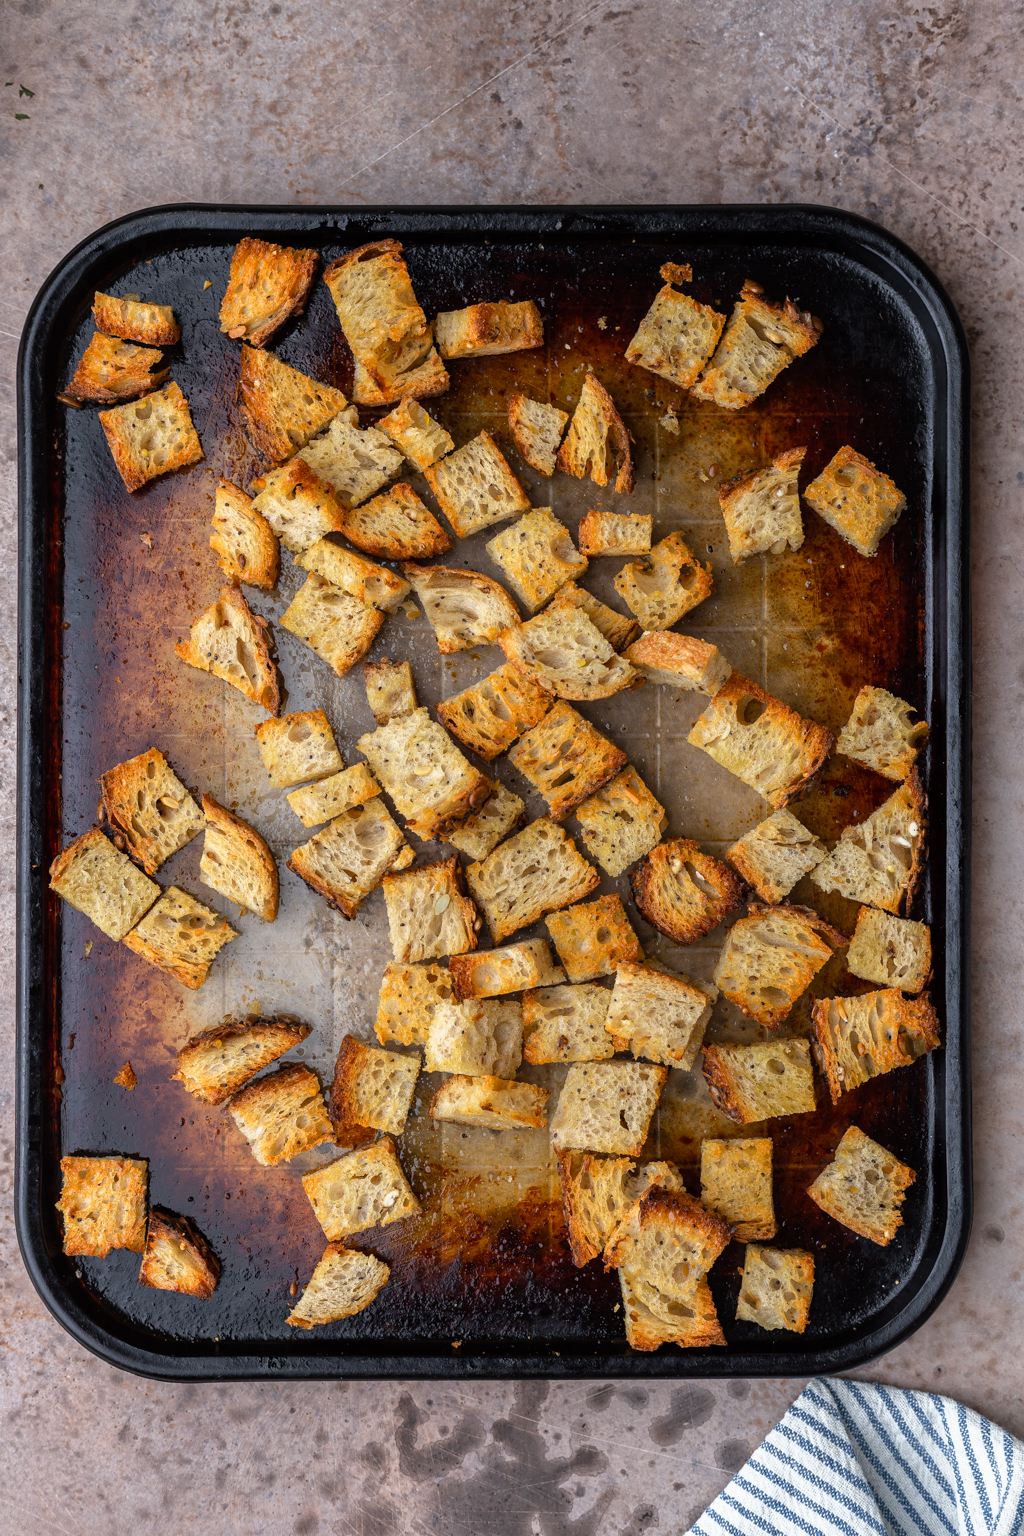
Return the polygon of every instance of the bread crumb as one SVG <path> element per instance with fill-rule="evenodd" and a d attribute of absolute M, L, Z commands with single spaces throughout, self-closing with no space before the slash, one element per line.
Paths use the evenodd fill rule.
<path fill-rule="evenodd" d="M 209 279 L 204 282 L 204 291 L 212 287 L 212 283 Z"/>
<path fill-rule="evenodd" d="M 148 550 L 153 550 L 153 541 L 151 536 L 148 532 L 141 535 L 141 540 Z"/>
<path fill-rule="evenodd" d="M 84 957 L 86 960 L 90 957 L 94 941 L 90 940 L 85 942 Z"/>
<path fill-rule="evenodd" d="M 607 329 L 607 318 L 604 316 L 598 318 L 597 323 L 599 329 L 603 330 Z"/>
<path fill-rule="evenodd" d="M 137 1083 L 137 1079 L 132 1067 L 130 1061 L 126 1061 L 120 1070 L 113 1079 L 113 1082 L 123 1087 L 127 1090 L 133 1090 Z"/>
<path fill-rule="evenodd" d="M 680 429 L 678 418 L 673 408 L 669 407 L 660 419 L 660 425 L 667 431 L 675 435 L 679 435 Z"/>
<path fill-rule="evenodd" d="M 413 619 L 418 618 L 421 612 L 420 608 L 412 602 L 402 603 L 402 610 L 408 618 Z"/>

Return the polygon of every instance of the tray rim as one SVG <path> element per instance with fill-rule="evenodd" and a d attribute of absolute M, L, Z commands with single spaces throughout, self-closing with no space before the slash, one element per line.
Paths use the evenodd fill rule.
<path fill-rule="evenodd" d="M 28 1273 L 46 1308 L 78 1343 L 111 1365 L 151 1379 L 188 1383 L 264 1379 L 546 1379 L 806 1376 L 851 1370 L 903 1343 L 935 1311 L 956 1277 L 967 1248 L 972 1216 L 969 974 L 971 725 L 969 539 L 970 358 L 962 323 L 942 285 L 917 253 L 882 227 L 848 211 L 818 204 L 524 205 L 363 206 L 181 203 L 146 208 L 109 222 L 78 243 L 44 279 L 26 318 L 18 354 L 18 645 L 16 1059 L 15 1216 L 19 1246 Z M 92 271 L 121 250 L 169 238 L 224 239 L 242 222 L 257 233 L 323 233 L 346 239 L 346 229 L 372 229 L 364 237 L 435 235 L 638 235 L 824 246 L 860 260 L 882 281 L 897 281 L 929 314 L 946 373 L 933 420 L 944 465 L 945 623 L 946 769 L 945 1137 L 948 1203 L 944 1236 L 928 1273 L 903 1308 L 888 1321 L 839 1347 L 756 1354 L 702 1350 L 669 1354 L 466 1354 L 277 1353 L 208 1342 L 178 1351 L 142 1348 L 106 1329 L 87 1313 L 57 1270 L 40 1219 L 44 1031 L 32 1025 L 44 1005 L 42 970 L 43 884 L 33 873 L 44 850 L 42 780 L 46 733 L 45 669 L 40 651 L 45 590 L 47 445 L 41 428 L 45 354 L 59 310 L 88 285 Z"/>

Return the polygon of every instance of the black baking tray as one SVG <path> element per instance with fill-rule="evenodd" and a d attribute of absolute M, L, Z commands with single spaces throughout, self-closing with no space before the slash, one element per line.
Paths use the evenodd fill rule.
<path fill-rule="evenodd" d="M 937 279 L 913 252 L 877 225 L 842 211 L 812 206 L 375 209 L 179 205 L 147 210 L 108 224 L 73 250 L 43 283 L 26 322 L 19 357 L 19 589 L 17 1227 L 25 1264 L 44 1303 L 79 1343 L 119 1367 L 171 1381 L 279 1378 L 799 1376 L 850 1369 L 894 1347 L 922 1324 L 950 1288 L 967 1246 L 971 1209 L 968 959 L 970 715 L 968 545 L 968 355 L 960 321 Z M 862 439 L 886 441 L 920 485 L 897 531 L 916 540 L 919 607 L 907 629 L 911 673 L 930 720 L 931 858 L 921 914 L 933 923 L 939 957 L 932 992 L 943 1025 L 944 1049 L 876 1084 L 892 1148 L 901 1153 L 900 1123 L 916 1117 L 917 1200 L 909 1202 L 898 1268 L 889 1272 L 884 1303 L 843 1306 L 833 1283 L 834 1326 L 804 1337 L 747 1330 L 728 1350 L 629 1352 L 605 1294 L 580 1293 L 578 1328 L 543 1325 L 547 1305 L 541 1292 L 508 1297 L 538 1325 L 503 1332 L 500 1305 L 482 1331 L 458 1341 L 438 1295 L 421 1310 L 421 1326 L 270 1338 L 247 1326 L 244 1288 L 228 1295 L 223 1331 L 191 1324 L 195 1303 L 175 1315 L 161 1309 L 162 1294 L 146 1315 L 133 1314 L 79 1262 L 64 1257 L 54 1201 L 59 1190 L 63 1065 L 60 911 L 48 888 L 47 867 L 61 844 L 62 801 L 96 791 L 62 781 L 62 717 L 82 704 L 62 670 L 63 605 L 75 544 L 68 536 L 69 439 L 56 392 L 68 372 L 69 338 L 82 337 L 93 290 L 125 279 L 138 264 L 204 252 L 221 286 L 234 243 L 247 233 L 318 248 L 327 259 L 371 239 L 392 236 L 404 241 L 426 310 L 456 306 L 467 273 L 530 273 L 532 260 L 569 275 L 586 273 L 605 308 L 618 296 L 601 286 L 605 267 L 632 268 L 641 313 L 659 262 L 669 256 L 724 275 L 711 297 L 726 308 L 742 277 L 755 272 L 771 293 L 791 292 L 816 313 L 843 317 L 872 383 L 860 399 Z M 339 336 L 320 361 L 343 387 L 350 364 Z M 723 1322 L 729 1317 L 736 1283 L 713 1278 Z M 865 1272 L 848 1245 L 848 1290 L 863 1287 Z M 123 1253 L 108 1260 L 132 1283 L 137 1257 Z M 816 376 L 823 391 L 832 386 L 822 360 Z"/>

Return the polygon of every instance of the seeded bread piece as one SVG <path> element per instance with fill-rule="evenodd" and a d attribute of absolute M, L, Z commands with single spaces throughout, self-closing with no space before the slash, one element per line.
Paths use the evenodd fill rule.
<path fill-rule="evenodd" d="M 176 383 L 172 381 L 159 390 L 134 401 L 99 412 L 98 416 L 117 468 L 128 490 L 132 492 L 160 475 L 192 465 L 203 458 L 203 450 L 192 422 L 187 401 Z"/>
<path fill-rule="evenodd" d="M 150 1211 L 144 1256 L 139 1275 L 139 1283 L 151 1288 L 180 1293 L 204 1300 L 212 1297 L 220 1272 L 220 1263 L 205 1237 L 190 1220 L 174 1213 L 155 1207 Z"/>
<path fill-rule="evenodd" d="M 748 1124 L 772 1118 L 813 1112 L 816 1106 L 809 1042 L 803 1039 L 788 1039 L 748 1045 L 724 1044 L 705 1047 L 703 1069 L 711 1097 L 717 1108 L 738 1124 Z"/>
<path fill-rule="evenodd" d="M 206 980 L 210 967 L 220 950 L 240 935 L 221 915 L 178 888 L 171 885 L 136 927 L 124 937 L 123 942 L 134 952 L 191 990 L 198 990 Z"/>
<path fill-rule="evenodd" d="M 108 337 L 96 332 L 91 339 L 67 387 L 58 397 L 64 403 L 77 407 L 86 402 L 114 405 L 157 390 L 169 374 L 169 368 L 160 368 L 163 356 L 161 351 Z"/>
<path fill-rule="evenodd" d="M 418 707 L 412 670 L 409 661 L 395 662 L 383 658 L 376 662 L 363 662 L 363 669 L 369 706 L 378 725 L 388 725 L 392 719 L 410 716 Z"/>
<path fill-rule="evenodd" d="M 282 626 L 307 645 L 331 667 L 339 677 L 343 676 L 366 654 L 384 622 L 385 615 L 376 608 L 359 600 L 312 571 L 279 621 Z"/>
<path fill-rule="evenodd" d="M 624 513 L 613 513 L 591 510 L 586 513 L 579 525 L 579 545 L 581 553 L 587 556 L 619 556 L 648 555 L 651 550 L 653 516 Z"/>
<path fill-rule="evenodd" d="M 406 398 L 422 399 L 444 393 L 450 385 L 449 376 L 435 348 L 431 347 L 423 362 L 397 375 L 393 383 L 384 388 L 375 383 L 368 371 L 357 358 L 353 370 L 353 399 L 357 404 L 372 407 L 393 405 Z"/>
<path fill-rule="evenodd" d="M 714 585 L 710 564 L 702 565 L 695 557 L 678 531 L 654 544 L 647 559 L 625 565 L 614 578 L 615 588 L 646 631 L 666 630 L 713 593 Z"/>
<path fill-rule="evenodd" d="M 814 1256 L 805 1250 L 783 1250 L 759 1246 L 751 1242 L 746 1251 L 736 1315 L 738 1321 L 752 1322 L 767 1330 L 782 1329 L 802 1333 L 807 1325 L 814 1280 Z"/>
<path fill-rule="evenodd" d="M 744 889 L 743 883 L 728 867 L 701 850 L 696 842 L 684 839 L 674 839 L 657 846 L 636 865 L 630 877 L 633 899 L 644 918 L 677 944 L 692 944 L 712 930 L 741 902 Z"/>
<path fill-rule="evenodd" d="M 886 989 L 854 997 L 841 997 L 816 1000 L 812 1009 L 815 1060 L 828 1080 L 833 1105 L 838 1103 L 844 1092 L 850 1092 L 873 1078 L 910 1064 L 941 1044 L 938 1017 L 927 995 L 908 1000 L 896 989 Z"/>
<path fill-rule="evenodd" d="M 926 843 L 926 800 L 915 768 L 904 782 L 863 824 L 847 826 L 832 853 L 812 871 L 811 881 L 823 891 L 836 891 L 849 898 L 896 914 L 910 909 L 925 859 Z"/>
<path fill-rule="evenodd" d="M 298 455 L 321 481 L 329 484 L 342 508 L 352 509 L 367 501 L 401 470 L 403 459 L 386 434 L 373 427 L 360 430 L 357 424 L 339 414 L 330 423 L 325 432 L 308 442 Z"/>
<path fill-rule="evenodd" d="M 224 1102 L 267 1066 L 308 1037 L 311 1028 L 288 1015 L 265 1018 L 251 1015 L 239 1021 L 229 1020 L 193 1036 L 177 1053 L 171 1080 L 181 1081 L 188 1092 L 200 1102 L 216 1105 Z"/>
<path fill-rule="evenodd" d="M 834 744 L 834 734 L 813 721 L 805 718 L 735 671 L 689 732 L 687 740 L 767 799 L 773 809 L 779 809 L 806 788 L 822 766 Z"/>
<path fill-rule="evenodd" d="M 929 729 L 926 721 L 911 722 L 910 716 L 916 712 L 912 705 L 883 689 L 867 686 L 859 690 L 851 715 L 836 741 L 836 751 L 863 764 L 890 779 L 900 781 L 906 779 L 928 738 Z"/>
<path fill-rule="evenodd" d="M 515 393 L 509 396 L 508 411 L 509 426 L 517 448 L 527 464 L 538 472 L 550 477 L 555 473 L 557 450 L 570 415 L 553 405 L 533 400 L 522 394 Z"/>
<path fill-rule="evenodd" d="M 183 847 L 204 828 L 203 818 L 192 796 L 178 778 L 159 749 L 150 749 L 104 773 L 100 780 L 104 811 L 109 822 L 124 839 L 131 854 L 151 876 L 169 857 Z"/>
<path fill-rule="evenodd" d="M 763 902 L 775 903 L 787 896 L 799 879 L 810 872 L 827 857 L 828 850 L 818 837 L 810 831 L 787 809 L 775 812 L 726 850 L 725 858 L 754 889 Z"/>
<path fill-rule="evenodd" d="M 453 979 L 448 969 L 435 963 L 420 965 L 388 963 L 381 984 L 375 1030 L 378 1039 L 383 1044 L 393 1041 L 400 1044 L 425 1046 L 431 1024 L 440 1004 L 454 1001 Z"/>
<path fill-rule="evenodd" d="M 649 1188 L 659 1185 L 679 1193 L 685 1192 L 685 1187 L 675 1165 L 669 1162 L 650 1162 L 639 1167 L 628 1157 L 601 1158 L 577 1152 L 566 1152 L 557 1157 L 563 1208 L 575 1267 L 581 1267 L 603 1253 L 612 1234 L 631 1208 Z"/>
<path fill-rule="evenodd" d="M 701 1202 L 719 1215 L 735 1229 L 735 1240 L 745 1243 L 767 1241 L 774 1237 L 777 1230 L 774 1208 L 772 1177 L 773 1144 L 770 1137 L 743 1139 L 705 1139 L 701 1146 Z"/>
<path fill-rule="evenodd" d="M 233 251 L 228 283 L 219 311 L 220 330 L 234 339 L 243 339 L 255 347 L 263 347 L 288 318 L 302 313 L 315 273 L 317 254 L 316 250 L 287 248 L 253 237 L 244 237 Z"/>
<path fill-rule="evenodd" d="M 539 723 L 552 706 L 553 696 L 527 673 L 509 661 L 488 677 L 438 705 L 437 715 L 449 732 L 487 761 L 506 751 L 521 734 Z"/>
<path fill-rule="evenodd" d="M 685 975 L 669 972 L 656 963 L 643 963 L 642 954 L 636 961 L 624 960 L 617 967 L 605 1026 L 618 1050 L 630 1049 L 634 1057 L 687 1071 L 692 1068 L 697 1058 L 718 992 L 713 983 L 698 984 Z"/>
<path fill-rule="evenodd" d="M 825 1168 L 806 1192 L 821 1209 L 856 1233 L 882 1246 L 889 1245 L 903 1221 L 900 1211 L 907 1190 L 916 1180 L 915 1172 L 855 1126 L 850 1125 L 836 1149 L 833 1161 Z"/>
<path fill-rule="evenodd" d="M 490 433 L 483 429 L 474 439 L 424 471 L 430 487 L 458 537 L 465 538 L 491 525 L 530 510 L 529 499 L 511 470 Z"/>
<path fill-rule="evenodd" d="M 62 1214 L 64 1227 L 63 1250 L 66 1255 L 105 1257 L 115 1248 L 143 1253 L 145 1246 L 148 1183 L 148 1160 L 111 1157 L 66 1156 L 61 1158 L 62 1192 L 55 1206 Z"/>
<path fill-rule="evenodd" d="M 280 677 L 273 656 L 273 633 L 268 621 L 253 612 L 237 587 L 228 584 L 221 589 L 219 599 L 203 612 L 192 626 L 189 640 L 175 645 L 175 654 L 188 664 L 213 675 L 239 690 L 243 695 L 276 717 L 280 709 L 281 689 Z"/>
<path fill-rule="evenodd" d="M 334 1161 L 303 1176 L 302 1182 L 315 1214 L 328 1238 L 333 1242 L 351 1234 L 419 1214 L 421 1207 L 403 1172 L 390 1137 L 385 1136 L 371 1144 L 357 1149 Z"/>
<path fill-rule="evenodd" d="M 454 983 L 456 997 L 460 1000 L 491 997 L 557 984 L 565 980 L 564 972 L 553 961 L 548 940 L 535 939 L 477 954 L 453 956 L 448 964 Z"/>
<path fill-rule="evenodd" d="M 321 538 L 297 556 L 295 563 L 308 571 L 314 572 L 352 596 L 385 612 L 393 612 L 410 590 L 409 584 L 387 568 L 375 563 L 327 538 Z"/>
<path fill-rule="evenodd" d="M 692 282 L 692 268 L 687 264 L 665 263 L 660 270 L 664 283 L 626 350 L 626 360 L 646 369 L 685 389 L 693 386 L 715 349 L 726 321 L 726 316 L 678 291 L 677 285 Z"/>
<path fill-rule="evenodd" d="M 335 303 L 341 328 L 354 356 L 382 391 L 393 387 L 400 374 L 421 365 L 431 346 L 431 329 L 416 298 L 400 242 L 388 239 L 364 244 L 329 264 L 323 278 Z"/>
<path fill-rule="evenodd" d="M 747 915 L 729 929 L 713 977 L 721 992 L 747 1015 L 769 1030 L 776 1030 L 835 949 L 846 947 L 848 939 L 808 908 L 791 905 L 765 906 L 751 903 Z"/>
<path fill-rule="evenodd" d="M 734 565 L 755 554 L 782 554 L 787 546 L 794 551 L 800 548 L 804 538 L 797 477 L 807 448 L 800 447 L 787 450 L 761 469 L 724 483 L 718 493 Z"/>
<path fill-rule="evenodd" d="M 258 492 L 253 505 L 287 549 L 298 555 L 328 534 L 342 531 L 345 520 L 345 509 L 328 484 L 317 475 L 301 457 L 297 457 L 254 482 Z"/>
<path fill-rule="evenodd" d="M 595 902 L 572 906 L 548 915 L 545 920 L 568 978 L 573 983 L 590 981 L 600 976 L 614 973 L 621 961 L 642 961 L 643 952 L 618 894 L 601 895 Z"/>
<path fill-rule="evenodd" d="M 199 873 L 202 881 L 226 900 L 237 903 L 242 910 L 251 910 L 264 921 L 270 923 L 276 919 L 279 901 L 279 880 L 276 862 L 265 840 L 247 823 L 223 807 L 211 796 L 203 794 L 202 805 L 207 824 Z"/>
<path fill-rule="evenodd" d="M 543 345 L 543 320 L 534 300 L 516 302 L 502 301 L 475 304 L 460 310 L 438 313 L 434 323 L 434 334 L 439 353 L 444 360 L 480 356 L 498 355 L 536 348 Z"/>
<path fill-rule="evenodd" d="M 329 1102 L 329 1113 L 336 1127 L 359 1126 L 383 1131 L 397 1137 L 404 1131 L 420 1069 L 420 1058 L 369 1047 L 346 1033 L 338 1055 Z M 343 1131 L 337 1139 L 344 1143 Z"/>
<path fill-rule="evenodd" d="M 660 1094 L 668 1075 L 668 1068 L 640 1063 L 592 1062 L 570 1064 L 551 1123 L 552 1141 L 556 1151 L 585 1150 L 636 1157 L 640 1155 Z"/>
<path fill-rule="evenodd" d="M 544 914 L 581 900 L 601 882 L 598 872 L 580 855 L 571 837 L 547 818 L 538 820 L 497 847 L 485 860 L 468 866 L 465 874 L 471 892 L 484 914 L 493 941 L 496 945 L 519 929 L 539 920 Z"/>
<path fill-rule="evenodd" d="M 424 559 L 448 552 L 452 547 L 452 541 L 435 517 L 407 484 L 399 483 L 347 514 L 344 531 L 345 537 L 363 552 L 377 557 L 397 560 Z"/>
<path fill-rule="evenodd" d="M 727 1341 L 719 1323 L 714 1301 L 706 1278 L 701 1280 L 689 1301 L 684 1303 L 659 1295 L 654 1303 L 658 1308 L 657 1314 L 639 1300 L 625 1271 L 619 1270 L 619 1277 L 625 1321 L 627 1343 L 630 1348 L 641 1351 L 653 1351 L 665 1343 L 673 1343 L 684 1348 L 726 1346 Z"/>
<path fill-rule="evenodd" d="M 533 1065 L 567 1062 L 609 1060 L 622 1043 L 613 1038 L 605 1026 L 611 994 L 607 988 L 594 984 L 554 985 L 527 992 L 523 999 L 524 1059 Z"/>
<path fill-rule="evenodd" d="M 382 791 L 365 764 L 360 763 L 313 784 L 305 785 L 286 796 L 289 805 L 306 827 L 315 827 L 337 818 L 347 811 L 363 805 Z"/>
<path fill-rule="evenodd" d="M 639 624 L 603 603 L 587 590 L 578 586 L 574 581 L 569 581 L 560 588 L 548 606 L 546 613 L 552 615 L 569 608 L 579 609 L 587 617 L 616 651 L 623 652 L 639 632 Z"/>
<path fill-rule="evenodd" d="M 607 698 L 625 689 L 643 686 L 643 678 L 623 657 L 619 656 L 584 611 L 574 606 L 544 612 L 522 624 L 504 630 L 497 640 L 508 659 L 530 674 L 539 684 L 560 697 L 575 700 L 594 700 Z"/>
<path fill-rule="evenodd" d="M 273 788 L 285 788 L 311 780 L 322 779 L 341 770 L 344 766 L 331 726 L 322 709 L 299 712 L 265 721 L 255 728 L 255 734 L 263 762 Z"/>
<path fill-rule="evenodd" d="M 531 614 L 535 613 L 569 580 L 584 573 L 589 563 L 575 548 L 567 528 L 553 514 L 550 508 L 538 508 L 530 511 L 487 543 L 486 550 L 491 559 L 503 572 L 510 586 Z"/>
<path fill-rule="evenodd" d="M 587 850 L 612 877 L 616 877 L 658 844 L 667 823 L 664 809 L 647 788 L 633 766 L 627 767 L 579 806 L 575 812 Z"/>
<path fill-rule="evenodd" d="M 560 820 L 608 781 L 626 762 L 625 754 L 604 737 L 583 717 L 568 704 L 561 701 L 509 751 L 509 761 L 547 801 L 552 819 Z"/>
<path fill-rule="evenodd" d="M 482 807 L 492 792 L 487 775 L 472 767 L 441 726 L 431 720 L 425 706 L 408 715 L 395 719 L 358 739 L 358 744 L 383 787 L 416 834 L 426 839 L 443 835 Z"/>
<path fill-rule="evenodd" d="M 482 809 L 445 834 L 444 840 L 475 861 L 482 861 L 509 834 L 525 823 L 525 803 L 498 780 L 491 781 L 492 793 Z"/>
<path fill-rule="evenodd" d="M 476 571 L 440 566 L 426 567 L 411 563 L 402 565 L 403 572 L 415 590 L 434 632 L 441 654 L 451 654 L 477 646 L 494 644 L 504 629 L 519 622 L 519 611 L 511 597 L 497 581 Z"/>
<path fill-rule="evenodd" d="M 547 1123 L 546 1108 L 550 1090 L 528 1083 L 488 1076 L 453 1076 L 446 1079 L 431 1100 L 429 1112 L 434 1120 L 497 1130 L 544 1129 Z"/>
<path fill-rule="evenodd" d="M 385 873 L 406 853 L 411 853 L 400 831 L 380 799 L 376 796 L 365 803 L 344 812 L 305 844 L 294 850 L 287 866 L 347 918 L 354 918 L 362 902 L 380 883 Z"/>
<path fill-rule="evenodd" d="M 222 479 L 217 486 L 210 544 L 221 568 L 230 580 L 270 591 L 277 583 L 280 566 L 280 552 L 278 540 L 266 518 L 255 508 L 252 500 L 236 486 Z"/>
<path fill-rule="evenodd" d="M 465 953 L 476 948 L 479 922 L 475 903 L 464 894 L 464 880 L 458 858 L 453 857 L 414 870 L 385 876 L 383 883 L 392 948 L 396 961 L 405 963 Z"/>
<path fill-rule="evenodd" d="M 327 1247 L 317 1264 L 301 1296 L 286 1318 L 288 1325 L 307 1330 L 356 1315 L 370 1306 L 389 1279 L 391 1268 L 373 1255 L 332 1242 Z"/>
<path fill-rule="evenodd" d="M 706 1209 L 694 1196 L 653 1185 L 633 1205 L 613 1233 L 604 1252 L 605 1268 L 623 1268 L 638 1298 L 657 1315 L 665 1300 L 690 1302 L 697 1285 L 732 1238 L 732 1227 L 715 1213 Z"/>
<path fill-rule="evenodd" d="M 864 905 L 859 911 L 855 930 L 847 956 L 847 966 L 852 974 L 885 987 L 891 987 L 915 994 L 920 993 L 929 982 L 932 972 L 932 952 L 930 930 L 927 925 L 898 917 Z"/>
<path fill-rule="evenodd" d="M 805 490 L 804 498 L 808 505 L 862 555 L 871 557 L 876 554 L 881 540 L 892 528 L 906 506 L 906 498 L 889 477 L 877 469 L 874 464 L 849 446 L 843 446 L 823 471 Z"/>
<path fill-rule="evenodd" d="M 377 424 L 392 440 L 409 462 L 424 470 L 454 450 L 454 438 L 414 399 L 407 396 L 401 400 L 400 404 Z"/>
<path fill-rule="evenodd" d="M 229 1104 L 229 1112 L 236 1125 L 248 1142 L 255 1161 L 263 1166 L 275 1166 L 313 1147 L 334 1139 L 334 1127 L 327 1113 L 319 1078 L 309 1067 L 299 1063 L 290 1063 L 253 1082 L 236 1095 Z"/>
<path fill-rule="evenodd" d="M 809 313 L 801 312 L 787 299 L 784 305 L 775 305 L 764 299 L 759 285 L 747 279 L 714 353 L 690 391 L 695 397 L 732 410 L 744 407 L 764 392 L 775 378 L 795 359 L 815 345 L 821 333 L 821 325 Z"/>
<path fill-rule="evenodd" d="M 588 371 L 567 433 L 557 455 L 557 467 L 579 479 L 589 476 L 599 486 L 607 485 L 613 472 L 615 476 L 614 490 L 619 493 L 628 493 L 633 489 L 634 479 L 629 434 L 609 393 L 592 373 Z"/>
<path fill-rule="evenodd" d="M 160 897 L 160 887 L 137 869 L 130 859 L 118 849 L 98 829 L 91 829 L 69 845 L 50 865 L 50 886 L 60 897 L 86 916 L 110 938 L 116 942 L 123 939 Z"/>
<path fill-rule="evenodd" d="M 129 294 L 122 297 L 107 295 L 97 291 L 94 296 L 93 317 L 98 331 L 107 336 L 153 346 L 174 345 L 180 338 L 180 327 L 174 318 L 172 306 L 142 301 L 138 294 Z"/>
<path fill-rule="evenodd" d="M 643 633 L 625 652 L 626 659 L 650 682 L 659 683 L 689 691 L 697 691 L 713 696 L 724 686 L 732 672 L 731 666 L 718 648 L 701 640 L 675 632 L 656 630 Z"/>
<path fill-rule="evenodd" d="M 281 361 L 274 353 L 243 345 L 241 349 L 240 393 L 248 436 L 255 449 L 272 464 L 279 464 L 303 447 L 347 407 L 348 401 L 341 391 L 312 379 Z"/>

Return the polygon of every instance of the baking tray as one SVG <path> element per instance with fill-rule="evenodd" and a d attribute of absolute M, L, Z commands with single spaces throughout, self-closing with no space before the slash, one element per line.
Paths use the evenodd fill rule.
<path fill-rule="evenodd" d="M 803 1375 L 851 1368 L 893 1347 L 922 1323 L 950 1287 L 967 1243 L 971 1205 L 967 969 L 969 722 L 967 539 L 967 350 L 956 312 L 926 265 L 884 230 L 846 213 L 815 207 L 360 209 L 167 206 L 110 223 L 75 249 L 44 283 L 27 320 L 19 360 L 20 493 L 17 1222 L 25 1262 L 44 1302 L 79 1342 L 116 1365 L 163 1379 L 410 1377 Z M 186 993 L 50 895 L 46 870 L 57 849 L 94 822 L 100 771 L 158 743 L 193 789 L 206 788 L 256 822 L 281 858 L 306 835 L 265 780 L 251 735 L 257 712 L 230 689 L 175 662 L 172 648 L 220 585 L 206 539 L 216 475 L 243 480 L 254 470 L 236 399 L 238 347 L 220 334 L 216 316 L 234 242 L 247 233 L 319 248 L 325 260 L 375 237 L 399 237 L 427 314 L 486 297 L 536 298 L 545 307 L 546 347 L 535 352 L 452 365 L 452 391 L 429 405 L 462 442 L 485 424 L 500 433 L 510 386 L 571 404 L 588 361 L 609 384 L 637 441 L 637 493 L 626 499 L 571 480 L 522 474 L 534 504 L 550 504 L 571 526 L 588 505 L 654 513 L 656 538 L 678 527 L 716 571 L 717 591 L 682 627 L 718 642 L 735 666 L 834 729 L 863 681 L 886 686 L 918 703 L 932 724 L 924 767 L 931 807 L 931 854 L 918 912 L 932 923 L 938 957 L 933 989 L 946 1047 L 813 1116 L 773 1122 L 781 1246 L 810 1246 L 819 1261 L 812 1322 L 802 1337 L 733 1323 L 741 1249 L 729 1248 L 710 1278 L 731 1348 L 635 1354 L 625 1346 L 615 1275 L 570 1266 L 545 1137 L 434 1129 L 424 1111 L 429 1079 L 402 1147 L 427 1214 L 355 1240 L 392 1264 L 392 1282 L 365 1314 L 298 1337 L 284 1323 L 293 1281 L 305 1282 L 324 1243 L 297 1177 L 324 1149 L 279 1169 L 259 1169 L 225 1114 L 199 1106 L 168 1078 L 173 1051 L 195 1030 L 255 1004 L 299 1013 L 314 1026 L 305 1057 L 328 1079 L 343 1031 L 371 1038 L 376 990 L 388 951 L 381 893 L 348 925 L 282 867 L 282 918 L 269 930 L 249 915 L 200 994 Z M 205 446 L 205 462 L 129 496 L 115 474 L 93 410 L 69 411 L 55 400 L 89 335 L 95 288 L 142 292 L 174 305 L 184 340 L 168 354 Z M 823 341 L 742 413 L 702 406 L 621 358 L 667 258 L 693 262 L 696 297 L 727 311 L 746 276 L 824 318 Z M 717 505 L 717 480 L 805 442 L 804 484 L 847 440 L 882 465 L 908 493 L 909 507 L 874 561 L 863 561 L 807 510 L 801 551 L 731 567 Z M 138 1257 L 65 1258 L 57 1212 L 60 1151 L 121 1152 L 150 1158 L 152 1200 L 195 1217 L 225 1263 L 214 1300 L 203 1303 L 137 1286 Z M 654 687 L 581 709 L 617 739 L 669 811 L 669 834 L 694 836 L 715 853 L 763 816 L 763 802 L 684 742 L 703 700 Z M 898 1239 L 883 1251 L 830 1222 L 802 1194 L 852 1119 L 918 1170 Z M 359 733 L 372 727 L 358 670 L 342 681 L 278 630 L 288 709 L 325 706 L 349 762 Z M 425 620 L 398 615 L 381 631 L 376 653 L 412 657 L 421 700 L 433 705 L 497 664 L 489 650 L 440 659 Z M 701 1136 L 720 1126 L 698 1075 L 672 1074 L 647 1153 L 677 1158 L 693 1190 Z M 306 315 L 277 337 L 275 351 L 317 377 L 348 387 L 352 367 L 324 285 L 317 280 Z M 827 838 L 886 797 L 882 781 L 835 759 L 799 814 Z M 682 952 L 638 922 L 647 950 L 694 974 L 709 977 L 722 934 Z M 195 842 L 161 870 L 206 900 Z M 751 1027 L 720 1004 L 710 1033 L 749 1039 Z M 586 583 L 607 599 L 617 561 L 595 561 Z M 457 548 L 457 561 L 487 570 L 483 536 Z M 279 592 L 255 604 L 273 620 L 296 580 L 289 567 Z M 832 964 L 815 990 L 865 990 Z M 132 1094 L 110 1081 L 127 1057 L 140 1077 Z M 523 1075 L 558 1082 L 547 1067 Z"/>

